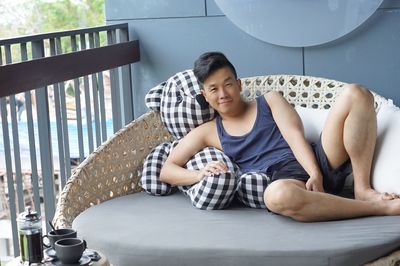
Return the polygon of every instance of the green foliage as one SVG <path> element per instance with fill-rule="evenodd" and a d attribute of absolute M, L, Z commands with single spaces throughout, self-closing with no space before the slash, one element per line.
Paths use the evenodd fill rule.
<path fill-rule="evenodd" d="M 104 1 L 97 0 L 93 1 L 89 0 L 81 0 L 77 1 L 65 0 L 59 0 L 55 2 L 38 1 L 36 4 L 36 9 L 42 13 L 43 25 L 43 31 L 45 32 L 79 28 L 103 25 L 105 20 L 104 17 Z M 31 20 L 35 20 L 34 16 Z"/>
<path fill-rule="evenodd" d="M 4 17 L 6 16 L 11 19 L 0 20 L 0 38 L 16 37 L 21 35 L 36 34 L 47 32 L 59 31 L 104 25 L 105 23 L 104 0 L 21 0 L 17 1 L 13 0 L 2 0 L 0 4 L 0 16 Z"/>
<path fill-rule="evenodd" d="M 72 97 L 76 96 L 75 95 L 74 89 L 71 83 L 67 83 L 66 94 Z"/>
<path fill-rule="evenodd" d="M 105 13 L 104 15 L 105 0 L 0 0 L 0 39 L 4 39 L 26 35 L 31 35 L 43 33 L 76 29 L 90 27 L 105 25 Z M 12 62 L 17 62 L 21 61 L 21 54 L 19 45 L 16 44 L 11 46 Z M 71 52 L 71 41 L 68 36 L 61 38 L 61 45 L 64 52 Z M 105 45 L 105 36 L 100 35 L 100 45 Z M 27 47 L 28 59 L 31 59 L 31 48 Z"/>

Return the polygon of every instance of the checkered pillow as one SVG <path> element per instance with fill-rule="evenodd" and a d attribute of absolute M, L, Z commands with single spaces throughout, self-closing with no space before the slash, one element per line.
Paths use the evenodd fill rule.
<path fill-rule="evenodd" d="M 142 172 L 140 183 L 141 187 L 149 194 L 157 196 L 161 196 L 168 195 L 174 193 L 177 189 L 168 184 L 164 183 L 160 181 L 160 174 L 162 166 L 167 158 L 171 149 L 171 148 L 175 147 L 178 142 L 177 141 L 173 142 L 166 142 L 159 145 L 149 154 L 145 160 Z"/>
<path fill-rule="evenodd" d="M 237 187 L 237 198 L 246 206 L 253 208 L 258 208 L 265 209 L 266 207 L 264 200 L 264 192 L 267 187 L 271 181 L 269 177 L 265 173 L 253 172 L 248 172 L 248 173 L 241 175 L 238 182 Z"/>
<path fill-rule="evenodd" d="M 186 135 L 189 131 L 202 124 L 214 118 L 215 112 L 206 102 L 200 91 L 200 86 L 192 70 L 186 70 L 175 74 L 165 82 L 164 82 L 151 89 L 146 96 L 146 104 L 148 108 L 160 112 L 162 121 L 170 133 L 177 139 L 179 139 Z"/>
<path fill-rule="evenodd" d="M 186 168 L 192 170 L 198 170 L 204 168 L 209 162 L 218 160 L 222 161 L 226 164 L 228 168 L 230 173 L 235 174 L 239 170 L 238 166 L 231 161 L 228 156 L 219 150 L 213 147 L 207 147 L 202 150 L 193 156 L 186 164 Z M 191 190 L 192 186 L 180 186 L 179 188 L 184 194 L 189 195 Z"/>
<path fill-rule="evenodd" d="M 201 124 L 206 122 L 214 118 L 215 112 L 206 102 L 201 93 L 199 84 L 192 70 L 186 70 L 176 74 L 164 82 L 151 89 L 146 96 L 145 101 L 148 108 L 160 112 L 161 120 L 170 133 L 178 140 L 185 136 L 188 132 Z M 173 193 L 176 189 L 169 185 L 161 182 L 160 177 L 161 168 L 169 154 L 171 147 L 176 143 L 163 143 L 156 147 L 148 156 L 145 161 L 141 178 L 141 185 L 146 192 L 152 195 L 167 195 Z"/>

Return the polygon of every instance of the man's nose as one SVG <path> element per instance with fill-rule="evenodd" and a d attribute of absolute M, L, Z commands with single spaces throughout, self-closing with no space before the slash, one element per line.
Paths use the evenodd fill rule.
<path fill-rule="evenodd" d="M 223 98 L 227 95 L 226 90 L 224 87 L 221 87 L 219 91 L 219 97 L 222 98 Z"/>

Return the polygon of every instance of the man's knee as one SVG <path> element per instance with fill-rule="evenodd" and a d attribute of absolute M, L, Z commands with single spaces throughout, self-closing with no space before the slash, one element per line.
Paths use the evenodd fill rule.
<path fill-rule="evenodd" d="M 352 102 L 359 104 L 361 103 L 372 104 L 374 103 L 374 97 L 370 90 L 367 89 L 358 84 L 349 84 L 344 87 L 343 92 L 348 98 Z"/>
<path fill-rule="evenodd" d="M 294 218 L 304 205 L 304 189 L 301 188 L 288 180 L 278 180 L 271 183 L 267 188 L 264 193 L 264 201 L 267 208 L 273 212 Z"/>

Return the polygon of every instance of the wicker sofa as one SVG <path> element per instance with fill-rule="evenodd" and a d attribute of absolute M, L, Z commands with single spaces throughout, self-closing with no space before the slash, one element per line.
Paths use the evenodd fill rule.
<path fill-rule="evenodd" d="M 113 265 L 261 265 L 302 265 L 358 265 L 368 263 L 372 265 L 400 265 L 400 237 L 400 217 L 373 217 L 331 222 L 303 224 L 263 211 L 234 206 L 230 209 L 219 211 L 200 211 L 193 208 L 185 197 L 178 194 L 166 197 L 152 197 L 143 193 L 139 183 L 143 161 L 152 149 L 160 143 L 172 139 L 162 123 L 158 113 L 150 111 L 121 129 L 82 162 L 71 176 L 59 198 L 53 223 L 59 228 L 72 226 L 78 229 L 78 234 L 86 239 L 91 247 L 99 250 L 106 255 Z M 252 99 L 271 90 L 279 90 L 292 105 L 316 109 L 329 109 L 343 86 L 342 82 L 315 77 L 286 75 L 273 75 L 244 78 L 242 80 L 244 99 Z M 387 100 L 382 97 L 374 94 L 377 108 Z M 243 232 L 249 229 L 258 231 L 250 237 Z M 241 241 L 232 245 L 232 241 Z"/>

